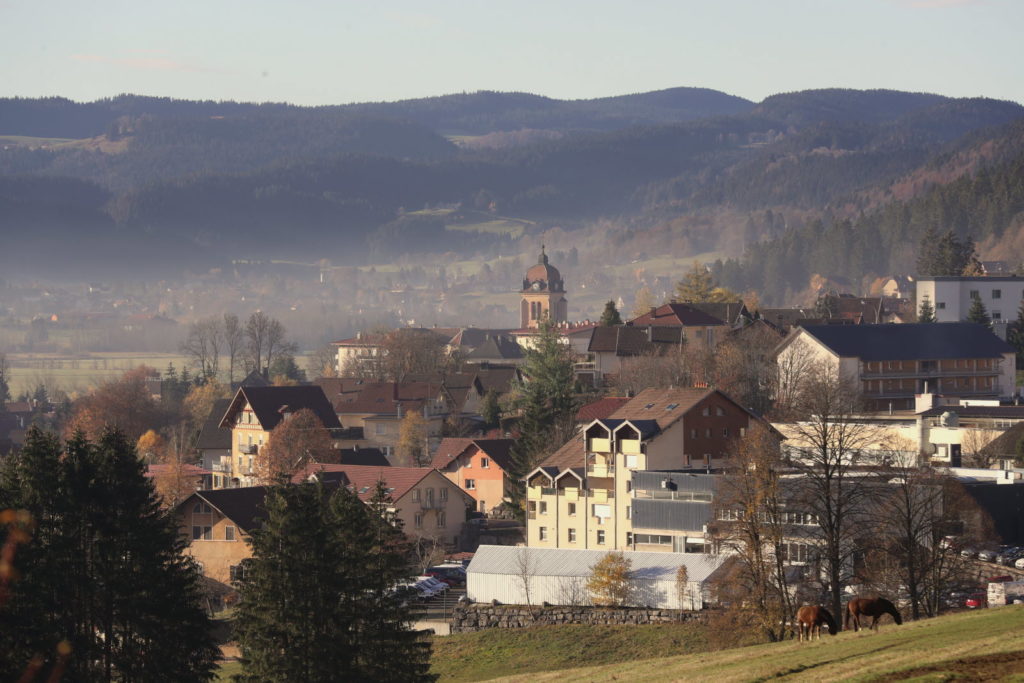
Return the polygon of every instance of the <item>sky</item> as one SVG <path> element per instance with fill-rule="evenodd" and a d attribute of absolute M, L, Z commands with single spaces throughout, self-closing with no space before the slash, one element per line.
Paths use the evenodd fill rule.
<path fill-rule="evenodd" d="M 824 87 L 883 88 L 1024 101 L 1024 58 L 1018 53 L 1024 8 L 1023 0 L 537 0 L 496 1 L 472 0 L 293 0 L 289 2 L 254 0 L 0 0 L 0 96 L 62 96 L 83 102 L 124 93 L 194 99 L 289 102 L 308 105 L 391 100 L 482 90 L 524 91 L 562 99 L 592 98 L 682 86 L 706 87 L 757 101 L 776 93 Z"/>

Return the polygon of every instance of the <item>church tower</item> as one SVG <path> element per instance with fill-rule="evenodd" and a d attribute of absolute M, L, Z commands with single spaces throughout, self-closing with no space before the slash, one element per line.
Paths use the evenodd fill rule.
<path fill-rule="evenodd" d="M 567 301 L 565 297 L 564 283 L 558 270 L 549 264 L 543 245 L 538 262 L 528 270 L 523 281 L 520 328 L 538 328 L 542 320 L 549 319 L 557 323 L 567 322 Z"/>

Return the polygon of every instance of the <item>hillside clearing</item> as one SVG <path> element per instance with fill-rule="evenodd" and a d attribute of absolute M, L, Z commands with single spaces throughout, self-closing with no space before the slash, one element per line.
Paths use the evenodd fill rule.
<path fill-rule="evenodd" d="M 878 632 L 843 633 L 809 644 L 790 641 L 715 652 L 654 659 L 506 677 L 501 681 L 623 681 L 713 680 L 717 683 L 729 681 L 764 681 L 770 679 L 805 680 L 901 680 L 911 677 L 929 680 L 948 680 L 955 676 L 978 681 L 980 677 L 1003 678 L 1014 673 L 1024 673 L 1024 607 L 1010 606 L 909 623 L 898 627 L 887 621 Z"/>

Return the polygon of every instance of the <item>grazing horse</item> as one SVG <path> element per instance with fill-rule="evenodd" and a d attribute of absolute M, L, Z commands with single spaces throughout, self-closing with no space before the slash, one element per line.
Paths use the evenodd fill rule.
<path fill-rule="evenodd" d="M 829 611 L 823 607 L 814 605 L 805 605 L 800 608 L 796 615 L 796 619 L 799 635 L 799 640 L 803 641 L 805 637 L 809 642 L 816 634 L 819 641 L 822 623 L 827 625 L 832 636 L 837 635 L 838 625 Z"/>
<path fill-rule="evenodd" d="M 849 628 L 850 621 L 852 617 L 855 631 L 859 631 L 861 626 L 860 616 L 872 617 L 871 629 L 876 631 L 879 618 L 886 614 L 890 614 L 897 625 L 902 624 L 902 617 L 892 602 L 880 597 L 874 598 L 855 598 L 850 601 L 847 606 L 845 621 L 845 629 Z"/>

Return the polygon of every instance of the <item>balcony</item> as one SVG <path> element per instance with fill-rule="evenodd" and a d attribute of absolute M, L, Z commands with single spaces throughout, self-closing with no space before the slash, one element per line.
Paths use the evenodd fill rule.
<path fill-rule="evenodd" d="M 563 497 L 569 501 L 575 501 L 579 499 L 579 488 L 566 488 L 562 490 Z"/>
<path fill-rule="evenodd" d="M 211 467 L 210 469 L 215 472 L 227 473 L 231 473 L 231 467 L 230 463 L 212 463 Z"/>
<path fill-rule="evenodd" d="M 862 367 L 859 375 L 862 380 L 872 379 L 876 380 L 893 379 L 936 379 L 958 377 L 971 377 L 998 376 L 1001 372 L 999 366 L 985 369 L 973 369 L 963 368 L 946 369 L 934 368 L 911 370 L 875 370 L 869 371 Z"/>
<path fill-rule="evenodd" d="M 641 455 L 641 441 L 632 439 L 623 439 L 619 441 L 620 447 L 620 451 L 624 454 L 637 455 Z"/>
<path fill-rule="evenodd" d="M 614 477 L 614 465 L 604 464 L 591 464 L 587 466 L 586 471 L 588 475 L 596 477 Z"/>
<path fill-rule="evenodd" d="M 611 439 L 599 438 L 591 438 L 589 441 L 589 449 L 591 452 L 606 453 L 611 453 Z"/>
<path fill-rule="evenodd" d="M 603 503 L 608 502 L 608 500 L 614 498 L 614 492 L 607 489 L 590 489 L 590 497 L 594 503 Z"/>
<path fill-rule="evenodd" d="M 529 487 L 528 486 L 527 495 L 528 500 L 540 500 L 542 497 L 542 491 L 541 487 L 531 487 L 533 486 Z"/>
<path fill-rule="evenodd" d="M 420 507 L 423 510 L 438 510 L 443 509 L 446 505 L 447 501 L 437 500 L 430 498 L 425 498 L 421 498 Z"/>

